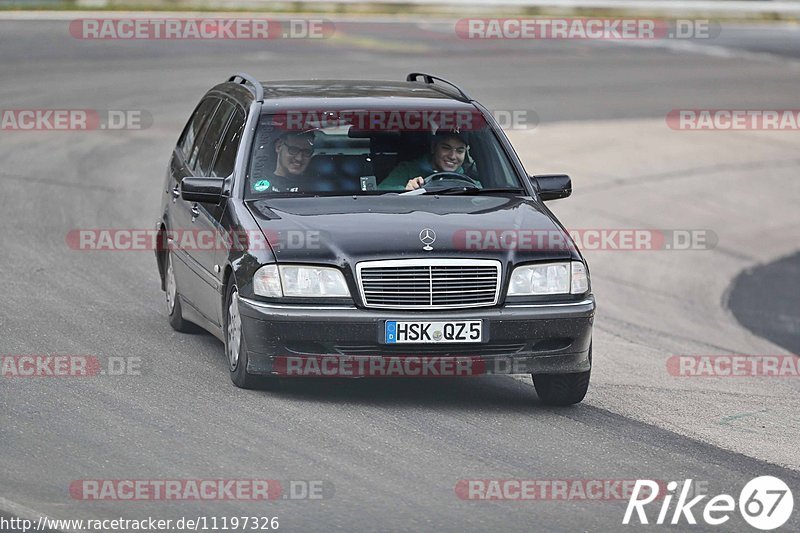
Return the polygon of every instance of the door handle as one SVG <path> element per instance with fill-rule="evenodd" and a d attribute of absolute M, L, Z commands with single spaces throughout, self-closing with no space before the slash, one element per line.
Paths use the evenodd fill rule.
<path fill-rule="evenodd" d="M 172 189 L 171 193 L 172 193 L 173 202 L 175 202 L 180 196 L 180 190 L 178 185 L 177 185 Z"/>
<path fill-rule="evenodd" d="M 197 204 L 193 204 L 191 208 L 192 218 L 192 222 L 194 222 L 196 218 L 200 216 L 200 210 Z"/>

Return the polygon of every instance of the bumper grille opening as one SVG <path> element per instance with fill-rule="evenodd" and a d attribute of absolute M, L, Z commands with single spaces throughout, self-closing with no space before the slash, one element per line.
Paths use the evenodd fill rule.
<path fill-rule="evenodd" d="M 378 354 L 391 355 L 420 356 L 440 355 L 445 356 L 478 356 L 501 355 L 511 355 L 521 352 L 526 348 L 526 344 L 498 344 L 465 346 L 427 345 L 423 348 L 418 346 L 408 345 L 397 346 L 391 345 L 370 345 L 348 344 L 339 344 L 333 347 L 337 353 L 347 356 L 374 356 Z"/>

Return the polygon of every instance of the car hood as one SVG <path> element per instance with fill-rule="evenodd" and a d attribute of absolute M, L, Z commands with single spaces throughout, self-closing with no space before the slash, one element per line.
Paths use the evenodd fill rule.
<path fill-rule="evenodd" d="M 446 257 L 497 259 L 512 264 L 532 260 L 565 259 L 578 256 L 573 243 L 548 212 L 532 198 L 509 195 L 457 196 L 441 195 L 398 196 L 389 194 L 376 196 L 274 198 L 255 200 L 245 202 L 274 251 L 278 262 L 308 262 L 334 264 L 343 267 L 365 260 Z"/>

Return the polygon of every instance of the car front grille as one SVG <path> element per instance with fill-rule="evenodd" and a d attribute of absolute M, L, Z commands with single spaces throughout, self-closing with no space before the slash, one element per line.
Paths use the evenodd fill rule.
<path fill-rule="evenodd" d="M 434 259 L 421 260 L 407 260 L 375 261 L 359 263 L 356 268 L 362 299 L 367 307 L 382 308 L 411 309 L 468 308 L 495 305 L 498 301 L 501 267 L 499 261 L 490 260 Z"/>

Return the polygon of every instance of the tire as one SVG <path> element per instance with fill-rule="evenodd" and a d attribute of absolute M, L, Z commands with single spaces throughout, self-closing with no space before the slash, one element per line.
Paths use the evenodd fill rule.
<path fill-rule="evenodd" d="M 587 392 L 589 386 L 591 370 L 585 372 L 564 374 L 548 374 L 532 375 L 534 386 L 541 402 L 546 405 L 557 406 L 567 406 L 579 403 L 583 400 Z M 591 364 L 592 356 L 592 349 L 590 344 L 588 357 Z"/>
<path fill-rule="evenodd" d="M 576 404 L 583 400 L 588 389 L 590 378 L 590 371 L 568 374 L 548 374 L 534 375 L 533 380 L 534 386 L 538 396 L 542 403 L 546 405 L 559 406 L 566 406 Z"/>
<path fill-rule="evenodd" d="M 181 304 L 172 262 L 172 253 L 168 251 L 166 254 L 165 285 L 166 303 L 170 326 L 176 331 L 181 332 L 191 332 L 193 328 L 192 324 L 183 318 Z"/>
<path fill-rule="evenodd" d="M 240 388 L 249 389 L 256 388 L 262 384 L 264 380 L 259 376 L 247 373 L 247 352 L 245 340 L 242 330 L 241 316 L 238 307 L 238 289 L 235 283 L 231 282 L 227 287 L 224 312 L 225 319 L 224 324 L 225 354 L 227 359 L 232 383 Z"/>

